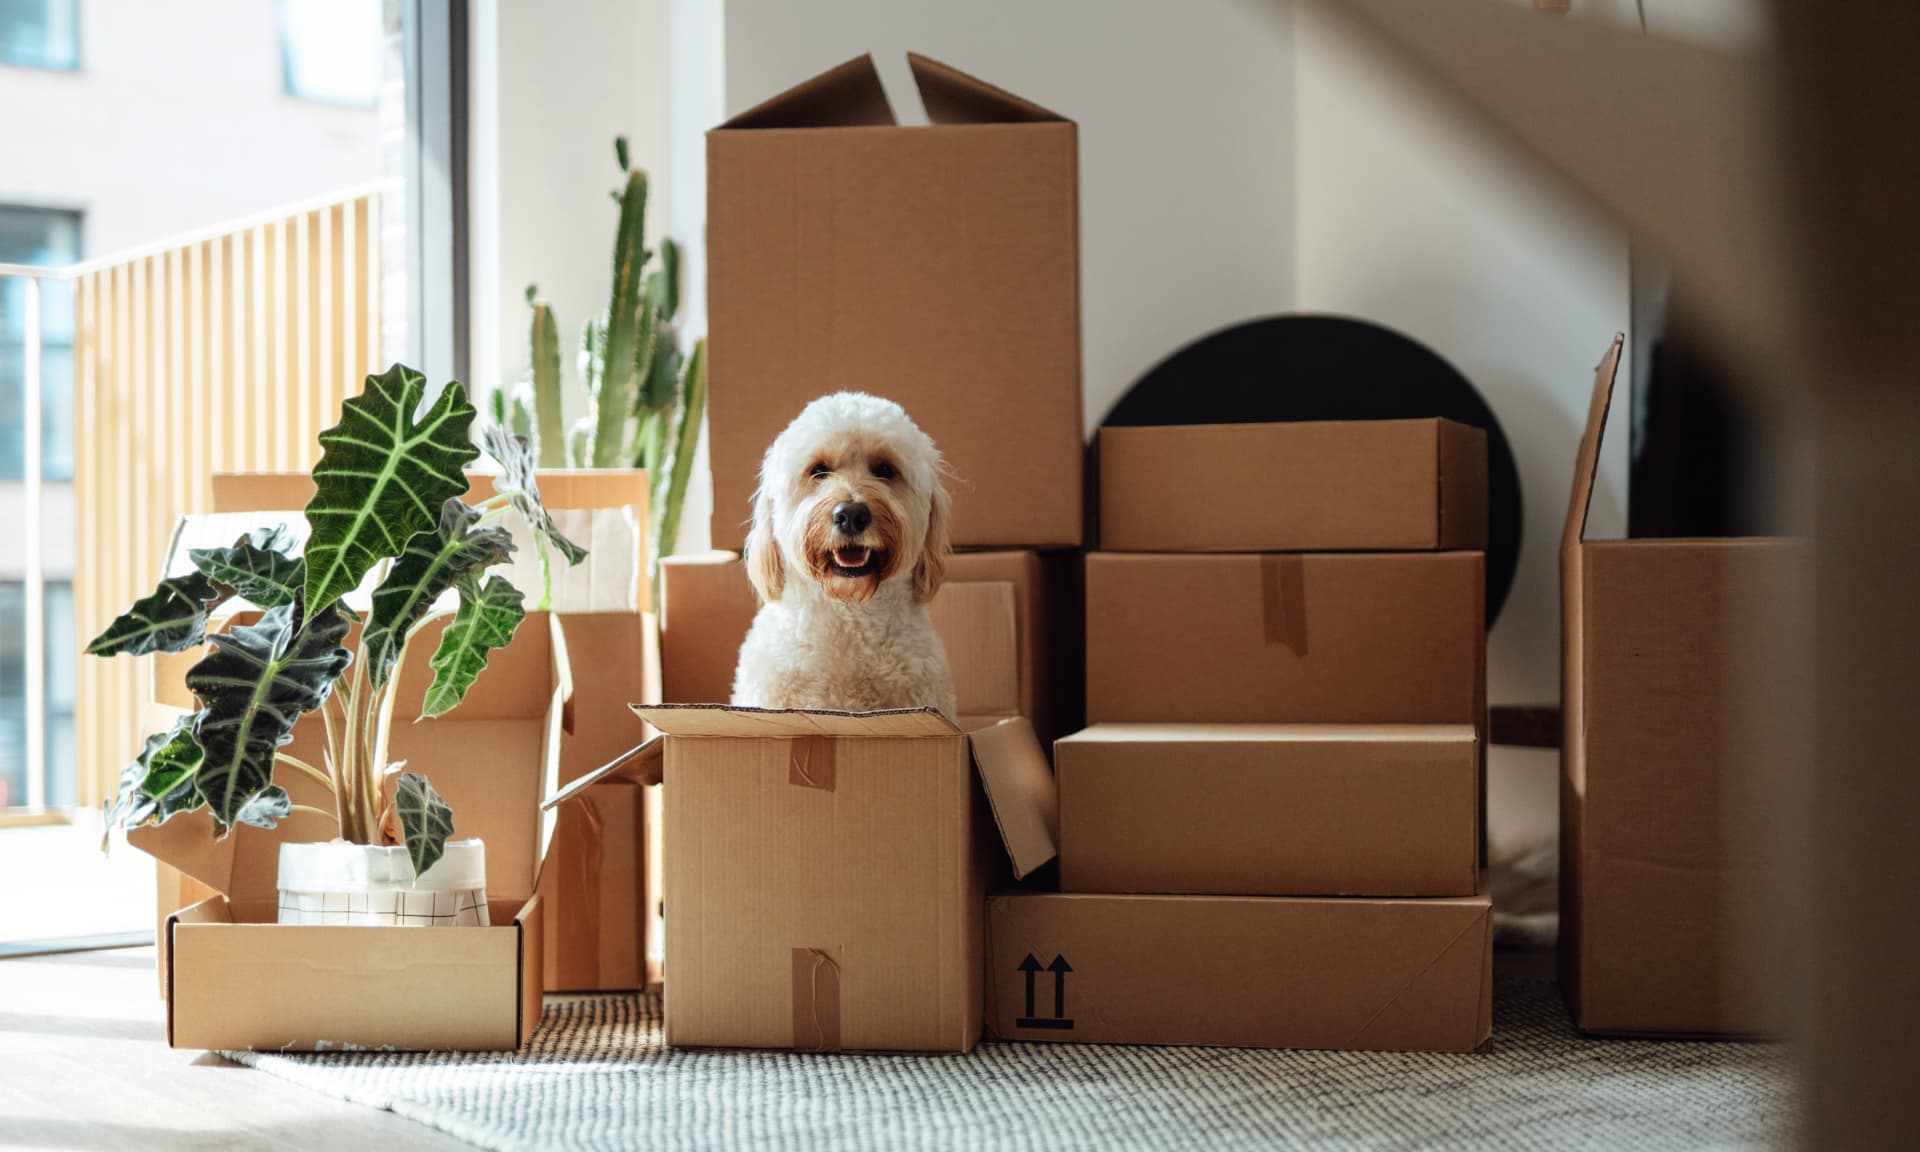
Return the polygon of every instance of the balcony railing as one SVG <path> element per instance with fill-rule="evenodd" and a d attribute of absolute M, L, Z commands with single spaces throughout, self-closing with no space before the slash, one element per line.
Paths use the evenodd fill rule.
<path fill-rule="evenodd" d="M 130 254 L 59 269 L 0 265 L 0 277 L 25 280 L 24 509 L 25 813 L 48 810 L 45 517 L 43 467 L 41 285 L 71 280 L 74 291 L 74 624 L 81 643 L 155 584 L 176 518 L 208 509 L 210 476 L 216 471 L 307 469 L 312 463 L 317 437 L 361 378 L 378 368 L 381 351 L 380 190 L 369 188 Z M 80 807 L 97 806 L 144 735 L 151 692 L 149 661 L 80 660 L 75 682 L 75 800 Z"/>

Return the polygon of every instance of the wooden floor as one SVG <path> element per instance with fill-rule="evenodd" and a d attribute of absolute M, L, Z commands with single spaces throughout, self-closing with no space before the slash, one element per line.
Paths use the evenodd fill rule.
<path fill-rule="evenodd" d="M 334 1100 L 204 1053 L 170 1050 L 165 1044 L 163 1006 L 157 996 L 153 949 L 143 948 L 0 960 L 0 1149 L 350 1149 L 356 1152 L 409 1152 L 416 1149 L 465 1149 L 467 1145 L 384 1111 Z"/>

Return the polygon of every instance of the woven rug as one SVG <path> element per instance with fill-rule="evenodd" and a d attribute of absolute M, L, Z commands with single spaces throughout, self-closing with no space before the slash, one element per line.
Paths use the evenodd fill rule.
<path fill-rule="evenodd" d="M 658 1001 L 634 995 L 552 998 L 534 1042 L 522 1052 L 491 1054 L 230 1054 L 233 1059 L 332 1096 L 385 1108 L 487 1149 L 1000 1149 L 1202 1148 L 1207 1149 L 1679 1149 L 1779 1147 L 1794 1113 L 1785 1059 L 1779 1047 L 1740 1043 L 1591 1040 L 1575 1034 L 1551 984 L 1540 979 L 1496 978 L 1493 1048 L 1473 1056 L 984 1043 L 970 1056 L 815 1055 L 676 1051 L 663 1046 Z"/>

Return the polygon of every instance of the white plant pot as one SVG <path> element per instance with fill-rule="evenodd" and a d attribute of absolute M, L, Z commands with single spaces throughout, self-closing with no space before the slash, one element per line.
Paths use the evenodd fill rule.
<path fill-rule="evenodd" d="M 281 844 L 278 876 L 280 925 L 445 926 L 486 926 L 491 924 L 486 896 L 484 844 L 478 839 L 448 841 L 443 857 L 417 879 L 404 847 L 361 845 L 343 841 Z"/>

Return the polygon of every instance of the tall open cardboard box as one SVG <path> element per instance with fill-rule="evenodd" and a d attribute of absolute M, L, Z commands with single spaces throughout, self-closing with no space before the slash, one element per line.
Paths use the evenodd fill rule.
<path fill-rule="evenodd" d="M 542 1003 L 543 908 L 535 889 L 543 848 L 538 800 L 552 786 L 571 698 L 565 643 L 552 615 L 530 612 L 507 647 L 497 651 L 459 709 L 437 719 L 395 724 L 391 752 L 428 776 L 454 809 L 455 836 L 485 841 L 490 927 L 278 926 L 276 881 L 281 843 L 328 840 L 335 830 L 320 816 L 296 811 L 271 831 L 242 825 L 216 840 L 210 815 L 199 811 L 130 834 L 129 842 L 216 893 L 165 919 L 162 969 L 169 1043 L 176 1048 L 307 1051 L 355 1047 L 412 1050 L 511 1050 L 525 1042 L 539 1022 Z M 424 629 L 396 675 L 396 717 L 416 715 L 432 675 L 422 651 L 432 651 L 442 621 Z M 311 764 L 324 758 L 324 725 L 311 713 L 296 724 L 289 752 Z M 296 803 L 330 809 L 332 799 L 319 783 L 299 773 L 275 774 Z M 191 708 L 173 668 L 161 668 L 160 703 Z"/>
<path fill-rule="evenodd" d="M 1028 721 L 1012 718 L 966 735 L 931 709 L 861 714 L 662 705 L 638 710 L 665 735 L 547 801 L 552 807 L 607 778 L 666 781 L 667 1041 L 674 1045 L 819 1050 L 968 1051 L 981 1031 L 986 891 L 997 860 L 1023 877 L 1054 857 L 1054 781 Z"/>
<path fill-rule="evenodd" d="M 1075 547 L 1082 539 L 1082 438 L 1076 125 L 1050 111 L 921 55 L 907 57 L 931 126 L 898 126 L 870 57 L 852 59 L 735 117 L 708 134 L 707 212 L 712 386 L 709 420 L 714 492 L 712 539 L 716 548 L 741 549 L 762 454 L 778 432 L 813 398 L 839 390 L 865 391 L 899 402 L 936 443 L 956 474 L 952 537 L 962 547 Z"/>
<path fill-rule="evenodd" d="M 1624 1034 L 1759 1034 L 1784 1027 L 1767 964 L 1731 962 L 1732 948 L 1776 935 L 1790 891 L 1765 840 L 1786 835 L 1794 821 L 1769 817 L 1764 808 L 1790 793 L 1781 783 L 1805 772 L 1812 751 L 1787 699 L 1778 711 L 1730 710 L 1741 670 L 1767 666 L 1802 701 L 1812 693 L 1799 614 L 1778 599 L 1804 589 L 1810 555 L 1801 542 L 1782 539 L 1584 539 L 1586 516 L 1622 341 L 1617 336 L 1597 371 L 1561 547 L 1563 694 L 1560 979 L 1576 1024 L 1585 1031 Z"/>

